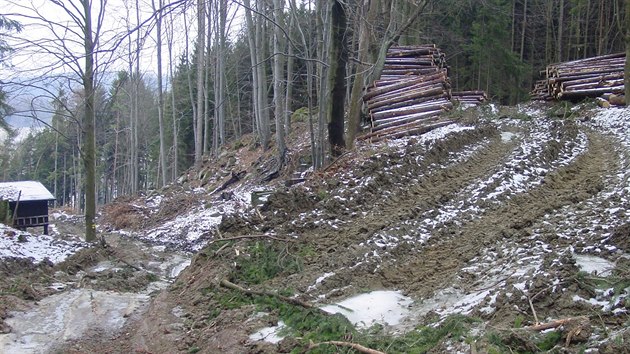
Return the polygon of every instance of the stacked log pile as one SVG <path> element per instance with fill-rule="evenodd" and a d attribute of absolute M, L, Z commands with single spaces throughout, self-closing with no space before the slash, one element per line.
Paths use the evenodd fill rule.
<path fill-rule="evenodd" d="M 451 102 L 457 102 L 464 105 L 478 105 L 483 103 L 487 101 L 488 97 L 484 91 L 461 91 L 457 92 L 451 92 Z"/>
<path fill-rule="evenodd" d="M 537 81 L 531 95 L 532 99 L 539 100 L 560 100 L 564 99 L 573 100 L 622 93 L 624 89 L 624 75 L 625 53 L 613 54 L 566 62 L 549 65 L 543 73 L 545 79 Z"/>
<path fill-rule="evenodd" d="M 366 103 L 371 120 L 372 129 L 370 133 L 358 137 L 358 139 L 376 141 L 408 135 L 420 134 L 453 122 L 439 118 L 441 113 L 452 108 L 452 104 L 450 100 L 450 85 L 445 66 L 445 55 L 434 44 L 424 46 L 402 46 L 390 48 L 385 63 L 380 79 L 375 81 L 363 98 Z"/>

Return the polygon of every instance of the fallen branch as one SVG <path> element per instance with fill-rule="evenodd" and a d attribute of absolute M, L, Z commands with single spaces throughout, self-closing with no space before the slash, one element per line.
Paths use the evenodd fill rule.
<path fill-rule="evenodd" d="M 244 293 L 250 295 L 264 296 L 268 296 L 273 297 L 290 304 L 300 306 L 309 309 L 315 310 L 321 313 L 321 314 L 330 315 L 329 313 L 325 311 L 310 303 L 305 302 L 300 300 L 296 298 L 291 298 L 277 294 L 277 293 L 256 290 L 246 289 L 226 279 L 222 279 L 220 283 L 221 286 Z"/>
<path fill-rule="evenodd" d="M 566 324 L 570 322 L 585 320 L 589 318 L 585 316 L 581 316 L 577 317 L 569 318 L 557 320 L 551 322 L 539 324 L 533 326 L 525 327 L 527 329 L 535 331 L 540 331 L 552 328 L 556 328 Z"/>
<path fill-rule="evenodd" d="M 357 350 L 359 352 L 367 354 L 386 354 L 383 352 L 366 347 L 359 344 L 349 342 L 339 341 L 328 341 L 317 343 L 310 342 L 307 352 L 322 345 L 333 345 L 347 347 Z"/>

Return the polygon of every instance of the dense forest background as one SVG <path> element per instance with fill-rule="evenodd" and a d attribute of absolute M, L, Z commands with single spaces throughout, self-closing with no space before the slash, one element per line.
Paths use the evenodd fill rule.
<path fill-rule="evenodd" d="M 90 153 L 85 144 L 90 132 L 94 132 L 95 195 L 97 203 L 107 203 L 113 198 L 159 187 L 175 181 L 182 172 L 209 157 L 218 156 L 226 146 L 252 132 L 260 148 L 276 150 L 280 166 L 285 153 L 284 138 L 291 130 L 293 112 L 312 112 L 307 120 L 312 144 L 313 163 L 316 168 L 323 165 L 329 153 L 328 126 L 335 119 L 330 94 L 335 72 L 343 74 L 346 110 L 359 99 L 353 85 L 363 89 L 375 78 L 384 48 L 392 44 L 409 45 L 434 43 L 446 53 L 453 90 L 484 90 L 496 103 L 511 104 L 524 101 L 543 68 L 551 63 L 624 51 L 625 11 L 624 0 L 351 0 L 343 1 L 239 0 L 124 1 L 124 7 L 112 11 L 101 1 L 72 0 L 58 5 L 63 21 L 20 1 L 7 1 L 13 12 L 3 15 L 0 34 L 3 68 L 1 101 L 5 102 L 22 87 L 36 87 L 44 93 L 33 99 L 30 109 L 18 111 L 3 106 L 2 114 L 27 117 L 53 116 L 46 129 L 35 130 L 18 145 L 6 141 L 0 152 L 0 180 L 40 180 L 57 196 L 57 204 L 80 208 L 84 207 L 86 160 Z M 15 63 L 34 50 L 50 55 L 50 62 L 40 63 L 46 74 Z M 53 29 L 54 34 L 44 40 L 27 36 L 30 25 Z M 118 31 L 99 29 L 118 15 L 122 20 Z M 87 47 L 92 48 L 93 76 L 89 75 Z M 84 117 L 92 115 L 95 123 L 92 129 Z M 345 130 L 354 129 L 346 120 Z M 86 26 L 91 15 L 95 21 Z"/>

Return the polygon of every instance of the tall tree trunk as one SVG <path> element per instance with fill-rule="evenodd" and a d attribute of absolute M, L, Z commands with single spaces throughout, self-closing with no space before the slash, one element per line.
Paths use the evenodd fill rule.
<path fill-rule="evenodd" d="M 197 0 L 197 20 L 198 24 L 197 53 L 197 107 L 195 143 L 195 164 L 199 166 L 201 165 L 203 152 L 204 126 L 204 85 L 205 80 L 204 73 L 205 51 L 205 0 Z"/>
<path fill-rule="evenodd" d="M 288 136 L 291 130 L 291 118 L 293 95 L 293 86 L 294 64 L 295 60 L 294 55 L 294 46 L 290 43 L 288 46 L 287 71 L 286 74 L 286 94 L 284 102 L 285 103 L 284 112 L 284 117 L 285 135 Z M 293 33 L 295 25 L 295 17 L 292 15 L 289 21 L 289 25 L 287 31 L 289 34 Z"/>
<path fill-rule="evenodd" d="M 319 79 L 316 91 L 320 93 L 319 98 L 319 107 L 317 127 L 317 139 L 315 161 L 316 168 L 321 168 L 324 164 L 326 140 L 325 128 L 327 120 L 330 115 L 330 88 L 328 85 L 328 72 L 330 68 L 321 64 L 328 61 L 331 42 L 331 28 L 330 23 L 331 1 L 331 0 L 325 1 L 317 1 L 317 37 L 322 39 L 318 41 L 317 48 L 317 56 L 319 60 L 317 67 L 317 75 Z"/>
<path fill-rule="evenodd" d="M 356 135 L 360 128 L 360 124 L 364 89 L 368 83 L 365 82 L 365 72 L 366 68 L 361 64 L 369 61 L 369 34 L 367 25 L 375 19 L 377 12 L 377 5 L 369 0 L 363 0 L 362 6 L 356 11 L 359 11 L 358 20 L 358 52 L 357 54 L 359 63 L 356 65 L 355 76 L 350 96 L 348 119 L 348 132 L 346 142 L 346 146 L 351 149 L 353 148 Z"/>
<path fill-rule="evenodd" d="M 252 16 L 251 6 L 249 0 L 244 0 L 245 8 L 245 16 L 248 30 L 247 33 L 247 37 L 249 46 L 251 66 L 252 76 L 252 102 L 254 114 L 255 128 L 258 138 L 262 145 L 265 146 L 267 137 L 265 136 L 261 126 L 261 111 L 259 107 L 258 92 L 259 89 L 258 84 L 257 52 L 255 28 L 254 22 Z"/>
<path fill-rule="evenodd" d="M 563 50 L 564 16 L 565 8 L 564 4 L 564 0 L 560 0 L 559 4 L 558 15 L 557 41 L 557 56 L 556 58 L 557 62 L 561 62 L 563 59 Z"/>
<path fill-rule="evenodd" d="M 525 42 L 527 25 L 528 0 L 524 0 L 523 11 L 523 17 L 521 29 L 520 52 L 520 60 L 523 61 L 524 57 Z"/>
<path fill-rule="evenodd" d="M 347 58 L 347 52 L 346 48 L 345 37 L 347 26 L 347 19 L 345 11 L 342 4 L 337 0 L 333 0 L 331 12 L 331 40 L 329 58 L 328 84 L 331 89 L 330 112 L 328 116 L 328 134 L 331 152 L 332 157 L 340 156 L 345 148 L 344 131 L 345 92 L 346 84 L 345 78 Z"/>
<path fill-rule="evenodd" d="M 173 158 L 171 168 L 171 180 L 175 181 L 177 178 L 179 173 L 178 169 L 179 163 L 178 154 L 179 154 L 178 131 L 178 122 L 176 108 L 176 101 L 174 85 L 174 73 L 173 66 L 174 68 L 173 55 L 173 32 L 174 30 L 172 26 L 173 21 L 172 17 L 172 13 L 169 13 L 171 27 L 167 31 L 168 48 L 169 64 L 169 74 L 171 85 L 171 109 L 172 117 L 171 115 L 172 125 L 172 148 Z"/>
<path fill-rule="evenodd" d="M 276 23 L 274 27 L 274 39 L 273 43 L 274 57 L 273 77 L 274 97 L 274 110 L 276 130 L 276 141 L 278 152 L 278 163 L 283 166 L 286 151 L 285 140 L 285 129 L 284 125 L 285 119 L 284 115 L 285 111 L 284 96 L 285 95 L 283 82 L 284 78 L 284 57 L 283 53 L 284 35 L 280 26 L 283 24 L 283 18 L 284 0 L 274 0 L 274 5 L 273 16 Z"/>
<path fill-rule="evenodd" d="M 226 92 L 225 76 L 227 55 L 226 40 L 227 4 L 227 0 L 220 0 L 218 4 L 216 13 L 217 17 L 217 25 L 215 37 L 216 58 L 215 75 L 215 86 L 214 99 L 215 103 L 214 108 L 216 140 L 214 143 L 214 149 L 217 153 L 225 142 L 225 124 L 226 108 L 225 104 L 226 100 L 225 96 Z"/>
<path fill-rule="evenodd" d="M 166 141 L 164 125 L 164 101 L 162 77 L 162 14 L 163 0 L 159 0 L 158 6 L 160 7 L 156 17 L 157 45 L 157 75 L 158 97 L 158 114 L 159 136 L 159 165 L 161 165 L 161 184 L 168 184 L 168 175 L 166 159 L 167 154 L 166 151 Z M 155 12 L 156 10 L 154 0 L 151 1 Z M 156 186 L 160 186 L 159 180 Z"/>
<path fill-rule="evenodd" d="M 255 66 L 257 71 L 257 77 L 258 81 L 256 84 L 258 88 L 258 107 L 260 115 L 260 128 L 262 133 L 263 139 L 261 143 L 264 149 L 268 148 L 271 137 L 269 112 L 268 107 L 268 98 L 267 75 L 265 64 L 266 63 L 265 36 L 264 22 L 262 16 L 257 14 L 255 30 L 256 56 L 257 54 Z M 259 0 L 256 4 L 258 12 L 260 14 L 264 12 L 264 5 Z"/>
<path fill-rule="evenodd" d="M 84 106 L 85 114 L 83 124 L 84 142 L 82 155 L 86 174 L 85 179 L 85 212 L 86 242 L 92 242 L 96 240 L 96 227 L 95 223 L 96 209 L 96 156 L 95 133 L 95 114 L 94 101 L 95 90 L 94 77 L 94 56 L 95 48 L 92 30 L 91 0 L 82 0 L 85 19 L 84 35 L 85 61 L 85 71 L 83 77 L 83 87 L 85 94 L 85 101 Z"/>
<path fill-rule="evenodd" d="M 316 159 L 317 151 L 317 144 L 315 134 L 313 118 L 313 92 L 314 64 L 312 58 L 311 46 L 304 33 L 304 32 L 300 26 L 296 26 L 300 34 L 300 37 L 304 48 L 305 56 L 308 60 L 306 61 L 307 81 L 307 100 L 309 133 L 311 144 L 311 161 L 313 168 L 317 167 Z M 297 7 L 295 0 L 290 0 L 290 3 L 292 11 L 292 15 L 295 19 Z M 308 6 L 308 12 L 311 13 L 311 4 L 309 1 Z M 311 21 L 309 21 L 309 34 L 311 31 Z"/>

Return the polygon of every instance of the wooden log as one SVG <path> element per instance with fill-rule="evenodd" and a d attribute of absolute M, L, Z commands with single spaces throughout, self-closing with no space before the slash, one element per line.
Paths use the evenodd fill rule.
<path fill-rule="evenodd" d="M 445 80 L 447 76 L 446 70 L 441 70 L 439 72 L 410 79 L 406 79 L 400 80 L 400 82 L 385 86 L 381 88 L 371 90 L 363 96 L 363 100 L 367 101 L 377 96 L 389 93 L 393 91 L 398 90 L 404 88 L 411 88 L 413 85 L 428 82 L 432 82 L 435 80 Z"/>
<path fill-rule="evenodd" d="M 408 49 L 397 47 L 390 47 L 387 53 L 387 57 L 399 57 L 412 56 L 429 55 L 438 52 L 437 48 L 423 47 L 414 49 L 408 48 Z"/>
<path fill-rule="evenodd" d="M 423 69 L 405 69 L 401 70 L 397 69 L 393 70 L 383 69 L 382 72 L 383 75 L 398 76 L 404 77 L 409 76 L 418 76 L 427 73 L 427 71 Z"/>
<path fill-rule="evenodd" d="M 563 91 L 557 94 L 557 98 L 570 98 L 589 97 L 598 96 L 605 93 L 620 93 L 624 92 L 624 86 L 622 85 L 620 86 L 607 87 L 601 88 L 587 89 L 568 91 Z"/>
<path fill-rule="evenodd" d="M 615 72 L 617 73 L 606 74 L 604 75 L 588 76 L 584 78 L 571 80 L 561 80 L 562 84 L 567 85 L 586 83 L 600 81 L 617 80 L 625 78 L 623 72 Z"/>
<path fill-rule="evenodd" d="M 622 78 L 621 80 L 601 81 L 589 82 L 578 84 L 565 84 L 567 83 L 562 84 L 562 91 L 571 91 L 583 89 L 603 88 L 624 85 L 624 81 Z"/>
<path fill-rule="evenodd" d="M 368 100 L 368 106 L 372 105 L 375 103 L 393 98 L 399 97 L 402 93 L 403 94 L 416 91 L 420 91 L 439 85 L 445 89 L 446 83 L 444 78 L 438 78 L 433 80 L 425 81 L 421 81 L 405 87 L 390 90 L 386 92 L 373 97 Z"/>
<path fill-rule="evenodd" d="M 439 119 L 440 114 L 444 112 L 441 108 L 436 110 L 430 111 L 417 114 L 394 118 L 390 121 L 385 123 L 376 125 L 372 129 L 372 134 L 378 134 L 378 132 L 395 127 L 402 126 L 409 123 L 424 122 Z"/>
<path fill-rule="evenodd" d="M 445 84 L 443 81 L 437 80 L 432 80 L 434 81 L 416 83 L 410 86 L 393 90 L 383 94 L 373 97 L 367 101 L 368 107 L 369 108 L 376 103 L 388 100 L 399 97 L 404 94 L 413 92 L 422 91 L 435 86 L 439 85 L 444 88 Z"/>
<path fill-rule="evenodd" d="M 402 94 L 397 97 L 390 98 L 386 100 L 375 102 L 371 105 L 367 105 L 369 109 L 377 108 L 383 106 L 389 105 L 395 103 L 401 102 L 416 98 L 427 97 L 438 95 L 444 93 L 444 88 L 442 84 L 437 84 L 428 88 L 414 91 L 408 93 Z"/>
<path fill-rule="evenodd" d="M 399 108 L 373 113 L 370 114 L 372 120 L 380 120 L 387 119 L 393 117 L 398 117 L 411 114 L 419 113 L 433 110 L 438 109 L 448 109 L 452 108 L 452 103 L 445 98 L 439 98 L 439 99 L 421 103 L 415 105 L 411 105 Z"/>
<path fill-rule="evenodd" d="M 412 105 L 420 104 L 425 102 L 429 102 L 437 99 L 444 98 L 448 98 L 448 94 L 445 92 L 441 94 L 433 96 L 417 98 L 415 99 L 405 101 L 370 109 L 370 113 L 374 113 L 398 108 L 405 107 Z"/>
<path fill-rule="evenodd" d="M 406 64 L 385 64 L 383 68 L 383 70 L 424 70 L 427 68 L 426 67 L 422 65 Z"/>
<path fill-rule="evenodd" d="M 397 83 L 393 82 L 392 84 L 370 90 L 363 96 L 363 100 L 366 101 L 376 96 L 407 87 L 412 86 L 418 83 L 423 82 L 423 77 L 415 77 L 411 79 L 404 79 Z"/>

